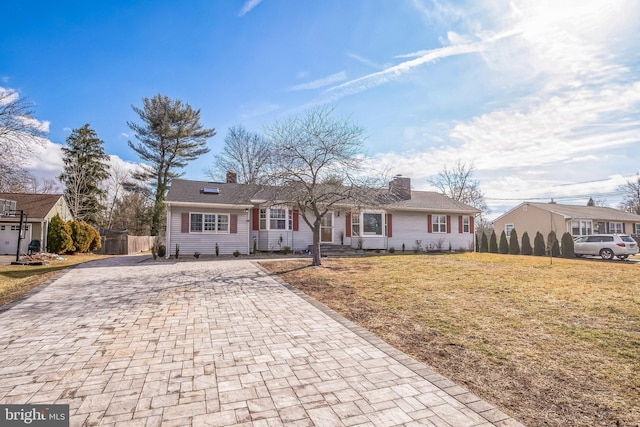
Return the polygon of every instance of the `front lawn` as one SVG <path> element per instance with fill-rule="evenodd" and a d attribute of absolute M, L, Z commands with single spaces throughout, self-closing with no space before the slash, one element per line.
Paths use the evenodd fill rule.
<path fill-rule="evenodd" d="M 637 426 L 640 413 L 640 265 L 624 262 L 605 262 L 557 259 L 523 256 L 468 253 L 451 255 L 403 255 L 360 258 L 324 259 L 321 267 L 309 267 L 309 260 L 262 262 L 263 266 L 285 280 L 381 338 L 499 407 L 526 425 L 572 426 L 601 425 Z"/>

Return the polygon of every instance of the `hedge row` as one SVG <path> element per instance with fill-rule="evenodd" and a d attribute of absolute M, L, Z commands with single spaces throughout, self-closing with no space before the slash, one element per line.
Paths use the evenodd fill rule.
<path fill-rule="evenodd" d="M 558 241 L 555 231 L 551 231 L 547 237 L 547 246 L 542 234 L 537 231 L 532 248 L 530 238 L 527 232 L 523 233 L 521 244 L 520 244 L 516 230 L 513 228 L 507 241 L 506 231 L 502 231 L 499 242 L 494 230 L 488 240 L 484 233 L 477 237 L 478 247 L 479 252 L 499 253 L 504 254 L 544 256 L 549 255 L 554 257 L 575 258 L 573 237 L 567 232 L 564 233 L 561 241 Z"/>
<path fill-rule="evenodd" d="M 89 224 L 83 221 L 63 221 L 58 214 L 50 220 L 47 238 L 49 252 L 58 254 L 67 253 L 77 253 L 92 252 L 101 249 L 101 238 L 99 232 Z"/>

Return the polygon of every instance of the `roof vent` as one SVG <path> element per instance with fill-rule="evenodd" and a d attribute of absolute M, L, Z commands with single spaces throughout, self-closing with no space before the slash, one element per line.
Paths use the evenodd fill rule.
<path fill-rule="evenodd" d="M 219 194 L 220 192 L 219 188 L 217 187 L 205 187 L 201 189 L 201 193 L 204 194 Z"/>

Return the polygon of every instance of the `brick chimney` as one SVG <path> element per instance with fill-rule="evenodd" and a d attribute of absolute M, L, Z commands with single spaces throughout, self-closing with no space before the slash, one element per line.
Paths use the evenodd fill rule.
<path fill-rule="evenodd" d="M 403 200 L 411 200 L 411 179 L 403 177 L 400 175 L 396 175 L 389 184 L 389 190 L 394 196 L 398 197 Z"/>
<path fill-rule="evenodd" d="M 237 183 L 237 174 L 236 172 L 229 170 L 231 171 L 227 171 L 226 178 L 226 183 Z"/>

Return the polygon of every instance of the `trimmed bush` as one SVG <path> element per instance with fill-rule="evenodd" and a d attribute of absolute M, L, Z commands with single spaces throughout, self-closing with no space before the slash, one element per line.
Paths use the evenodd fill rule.
<path fill-rule="evenodd" d="M 500 254 L 508 254 L 509 252 L 509 247 L 506 235 L 506 232 L 503 230 L 500 237 L 499 250 Z"/>
<path fill-rule="evenodd" d="M 92 252 L 98 251 L 101 247 L 101 237 L 99 231 L 97 230 L 93 227 L 91 227 L 91 232 L 93 236 L 93 238 L 90 244 L 89 251 Z"/>
<path fill-rule="evenodd" d="M 489 252 L 489 245 L 487 237 L 485 233 L 482 233 L 480 245 L 480 252 L 486 253 Z"/>
<path fill-rule="evenodd" d="M 72 229 L 66 221 L 62 220 L 60 216 L 57 213 L 50 221 L 47 234 L 47 242 L 48 246 L 47 250 L 51 253 L 61 254 L 69 251 L 73 249 Z"/>
<path fill-rule="evenodd" d="M 521 255 L 531 255 L 533 254 L 533 250 L 531 246 L 530 239 L 528 233 L 526 231 L 523 233 L 522 240 Z"/>
<path fill-rule="evenodd" d="M 560 255 L 560 249 L 559 242 L 557 238 L 555 231 L 551 231 L 548 236 L 547 241 L 548 248 L 552 257 L 559 257 Z"/>
<path fill-rule="evenodd" d="M 534 245 L 533 254 L 536 256 L 544 256 L 545 254 L 545 244 L 543 235 L 539 232 L 537 232 L 535 237 L 534 240 Z"/>
<path fill-rule="evenodd" d="M 574 247 L 574 243 L 572 235 L 568 232 L 565 232 L 562 237 L 561 242 L 561 256 L 564 258 L 574 258 L 575 256 Z"/>
<path fill-rule="evenodd" d="M 493 230 L 489 241 L 489 252 L 492 253 L 496 253 L 500 252 L 498 250 L 497 238 L 495 232 L 495 230 Z"/>
<path fill-rule="evenodd" d="M 94 239 L 94 231 L 96 230 L 87 223 L 83 221 L 74 221 L 76 220 L 70 222 L 71 230 L 71 234 L 73 241 L 73 248 L 70 250 L 74 252 L 83 253 L 88 252 L 91 246 Z"/>
<path fill-rule="evenodd" d="M 509 253 L 513 255 L 519 255 L 520 253 L 520 248 L 517 233 L 515 229 L 512 229 L 509 239 Z"/>

